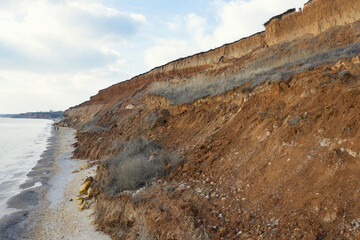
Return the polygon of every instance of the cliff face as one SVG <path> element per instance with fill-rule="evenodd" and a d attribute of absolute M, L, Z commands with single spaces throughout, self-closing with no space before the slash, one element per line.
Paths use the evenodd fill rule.
<path fill-rule="evenodd" d="M 360 2 L 357 0 L 316 0 L 310 2 L 304 6 L 304 9 L 272 20 L 266 27 L 265 32 L 258 33 L 252 36 L 207 52 L 201 53 L 171 62 L 163 66 L 156 68 L 145 74 L 135 77 L 128 81 L 116 84 L 106 89 L 102 90 L 96 95 L 90 98 L 90 102 L 87 102 L 82 105 L 89 105 L 109 102 L 114 98 L 119 99 L 128 97 L 144 89 L 151 83 L 158 81 L 164 81 L 176 78 L 188 78 L 198 74 L 200 72 L 226 67 L 226 59 L 239 59 L 260 49 L 265 49 L 269 46 L 291 41 L 303 37 L 315 36 L 325 32 L 330 28 L 336 26 L 340 26 L 355 22 L 360 19 Z M 318 51 L 313 48 L 313 52 Z M 246 61 L 241 64 L 246 64 Z"/>
<path fill-rule="evenodd" d="M 281 43 L 287 41 L 291 41 L 306 34 L 317 35 L 325 31 L 334 26 L 342 26 L 356 21 L 360 19 L 360 2 L 355 0 L 351 1 L 335 0 L 319 0 L 315 1 L 312 1 L 305 5 L 303 10 L 300 9 L 298 12 L 286 15 L 280 19 L 275 19 L 266 26 L 266 41 L 269 45 Z"/>
<path fill-rule="evenodd" d="M 295 74 L 283 82 L 265 82 L 252 89 L 242 86 L 221 95 L 199 99 L 191 104 L 171 105 L 165 97 L 151 96 L 131 101 L 132 109 L 128 108 L 129 102 L 122 103 L 116 112 L 103 115 L 97 124 L 104 127 L 113 122 L 108 130 L 94 131 L 83 129 L 78 132 L 78 146 L 74 157 L 99 159 L 99 170 L 95 181 L 99 190 L 96 206 L 97 223 L 101 229 L 117 239 L 292 239 L 307 239 L 356 238 L 360 236 L 360 229 L 356 226 L 360 217 L 359 206 L 359 173 L 360 148 L 356 143 L 360 141 L 359 108 L 360 58 L 360 54 L 355 57 L 340 60 L 333 64 L 328 64 Z M 122 174 L 112 172 L 116 165 L 109 167 L 107 158 L 118 160 L 119 166 L 124 159 L 120 156 L 128 151 L 126 143 L 139 136 L 159 144 L 169 151 L 182 156 L 183 162 L 164 178 L 159 178 L 137 190 L 108 194 L 115 187 L 112 181 Z M 147 162 L 154 155 L 142 151 Z M 134 175 L 138 172 L 128 170 Z"/>
<path fill-rule="evenodd" d="M 360 133 L 359 117 L 360 107 L 360 2 L 356 0 L 314 0 L 305 5 L 304 10 L 278 16 L 267 23 L 266 31 L 210 51 L 175 61 L 127 81 L 102 90 L 88 101 L 66 111 L 62 123 L 78 128 L 75 158 L 98 160 L 97 175 L 92 186 L 97 197 L 96 214 L 98 227 L 116 239 L 347 239 L 360 238 L 360 210 L 359 199 L 360 149 L 358 145 Z"/>
<path fill-rule="evenodd" d="M 251 52 L 255 49 L 262 48 L 265 44 L 264 39 L 265 33 L 260 33 L 247 38 L 204 53 L 197 54 L 193 56 L 177 60 L 163 66 L 155 68 L 149 72 L 133 78 L 128 81 L 116 84 L 106 89 L 99 91 L 99 93 L 91 98 L 89 102 L 84 105 L 88 105 L 92 102 L 96 103 L 101 102 L 105 102 L 109 100 L 109 96 L 121 96 L 121 98 L 128 97 L 149 85 L 150 83 L 158 81 L 165 81 L 169 79 L 190 77 L 198 74 L 199 72 L 206 71 L 214 65 L 218 65 L 223 58 L 239 58 Z"/>

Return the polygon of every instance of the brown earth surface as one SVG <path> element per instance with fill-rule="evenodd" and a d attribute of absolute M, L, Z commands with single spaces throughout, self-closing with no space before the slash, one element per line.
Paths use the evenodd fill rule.
<path fill-rule="evenodd" d="M 341 60 L 336 65 L 326 65 L 296 75 L 284 82 L 266 82 L 244 95 L 240 87 L 222 96 L 211 97 L 187 106 L 168 106 L 170 114 L 165 122 L 149 130 L 142 123 L 148 114 L 146 105 L 141 102 L 125 117 L 129 122 L 121 129 L 114 128 L 103 134 L 93 134 L 77 133 L 80 146 L 74 157 L 99 158 L 110 154 L 107 146 L 115 140 L 125 139 L 141 135 L 153 140 L 182 155 L 185 160 L 184 164 L 153 186 L 146 188 L 135 194 L 129 192 L 113 197 L 100 194 L 97 205 L 100 228 L 115 237 L 133 239 L 148 235 L 156 239 L 193 239 L 200 238 L 221 239 L 246 239 L 250 237 L 273 239 L 321 239 L 359 237 L 360 210 L 360 182 L 358 177 L 360 172 L 359 123 L 360 106 L 359 57 Z M 105 140 L 94 144 L 100 136 Z M 340 76 L 345 69 L 349 71 L 345 76 Z M 160 107 L 152 111 L 162 111 Z"/>
<path fill-rule="evenodd" d="M 342 13 L 336 21 L 328 21 L 329 25 L 325 29 L 309 35 L 305 31 L 290 42 L 270 45 L 262 44 L 241 55 L 203 63 L 194 61 L 195 56 L 178 61 L 180 67 L 186 61 L 193 61 L 184 67 L 171 69 L 175 62 L 133 79 L 101 91 L 89 101 L 67 111 L 62 124 L 78 128 L 75 158 L 98 159 L 99 165 L 95 182 L 99 184 L 109 177 L 109 171 L 103 164 L 106 157 L 115 156 L 124 150 L 121 144 L 142 137 L 155 142 L 168 151 L 180 155 L 184 161 L 172 171 L 167 167 L 168 176 L 156 179 L 142 188 L 111 195 L 97 189 L 96 213 L 98 228 L 116 239 L 360 239 L 360 124 L 360 53 L 359 49 L 360 31 L 360 21 L 348 22 L 351 17 L 358 21 L 358 10 L 353 9 L 341 20 Z M 172 97 L 151 92 L 153 82 L 162 81 L 176 88 L 198 80 L 200 89 L 211 79 L 221 80 L 249 71 L 263 71 L 264 65 L 279 73 L 289 73 L 279 80 L 266 72 L 221 93 L 202 97 L 184 104 L 170 104 Z M 323 17 L 331 16 L 331 8 L 341 2 L 333 0 L 327 7 L 322 0 L 310 2 L 304 10 L 311 12 L 311 5 L 316 9 L 325 9 L 321 13 Z M 315 54 L 328 53 L 352 46 L 352 50 L 336 59 L 327 54 L 321 57 L 322 64 L 304 67 L 308 63 L 314 61 Z M 286 24 L 290 18 L 297 18 L 299 12 L 273 21 Z M 360 2 L 348 0 L 342 5 L 340 12 L 350 6 L 355 6 Z M 205 54 L 217 54 L 218 49 Z"/>

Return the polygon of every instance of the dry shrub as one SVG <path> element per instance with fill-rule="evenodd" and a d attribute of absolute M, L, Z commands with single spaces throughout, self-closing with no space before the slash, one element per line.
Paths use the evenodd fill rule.
<path fill-rule="evenodd" d="M 105 172 L 105 177 L 99 180 L 97 184 L 101 189 L 104 192 L 109 195 L 115 195 L 125 190 L 134 190 L 147 184 L 157 177 L 164 177 L 169 171 L 177 166 L 181 162 L 181 158 L 175 154 L 170 153 L 162 150 L 160 146 L 154 142 L 141 138 L 139 138 L 131 142 L 125 144 L 125 150 L 117 156 L 108 158 L 103 161 L 102 167 Z"/>
<path fill-rule="evenodd" d="M 100 119 L 98 116 L 92 120 L 82 125 L 79 130 L 80 131 L 91 133 L 94 132 L 101 132 L 106 131 L 109 129 L 99 126 L 98 123 Z"/>

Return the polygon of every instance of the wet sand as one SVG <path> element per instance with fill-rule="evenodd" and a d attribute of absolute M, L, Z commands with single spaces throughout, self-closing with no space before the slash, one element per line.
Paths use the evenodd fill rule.
<path fill-rule="evenodd" d="M 5 240 L 9 239 L 13 240 L 24 239 L 32 239 L 31 235 L 38 220 L 39 212 L 41 211 L 42 207 L 46 205 L 45 194 L 49 187 L 48 183 L 53 174 L 54 165 L 53 164 L 58 146 L 58 139 L 57 135 L 54 131 L 48 141 L 48 145 L 37 164 L 27 175 L 29 177 L 27 181 L 19 187 L 22 189 L 21 193 L 11 198 L 8 202 L 9 208 L 14 209 L 15 212 L 9 215 L 3 217 L 0 221 L 0 238 Z"/>
<path fill-rule="evenodd" d="M 84 179 L 95 174 L 95 167 L 84 170 L 72 175 L 71 171 L 78 170 L 78 165 L 82 161 L 71 159 L 73 148 L 72 144 L 75 143 L 74 130 L 69 128 L 59 128 L 52 139 L 48 148 L 44 153 L 37 165 L 29 175 L 31 177 L 22 187 L 27 189 L 15 197 L 9 200 L 9 206 L 19 209 L 19 212 L 10 215 L 1 220 L 0 225 L 0 239 L 63 239 L 111 239 L 107 235 L 96 231 L 93 221 L 93 206 L 80 212 L 74 203 L 79 190 Z M 40 181 L 42 185 L 37 187 Z"/>

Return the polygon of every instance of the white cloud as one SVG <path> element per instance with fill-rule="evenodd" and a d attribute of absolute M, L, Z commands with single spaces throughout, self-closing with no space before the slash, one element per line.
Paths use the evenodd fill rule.
<path fill-rule="evenodd" d="M 206 19 L 197 15 L 193 13 L 192 13 L 187 16 L 187 25 L 188 29 L 193 30 L 202 30 L 204 27 L 206 23 Z"/>
<path fill-rule="evenodd" d="M 10 113 L 36 110 L 63 109 L 83 102 L 103 88 L 130 77 L 129 73 L 123 70 L 126 63 L 126 58 L 122 53 L 122 49 L 127 48 L 131 40 L 147 22 L 144 15 L 132 12 L 121 11 L 103 5 L 100 1 L 84 0 L 25 0 L 9 1 L 3 0 L 0 11 L 0 113 Z"/>
<path fill-rule="evenodd" d="M 125 79 L 129 77 L 126 73 L 119 71 L 125 62 L 120 61 L 110 65 L 106 69 L 92 70 L 85 72 L 77 72 L 72 74 L 66 73 L 50 73 L 46 74 L 34 72 L 22 71 L 16 71 L 0 70 L 1 81 L 0 96 L 0 113 L 8 113 L 47 110 L 61 110 L 88 100 L 90 96 L 95 95 L 99 90 L 107 87 L 117 82 L 116 79 Z"/>
<path fill-rule="evenodd" d="M 166 23 L 168 28 L 170 31 L 174 31 L 178 30 L 181 26 L 181 21 L 178 19 L 177 19 L 173 21 L 170 21 Z"/>
<path fill-rule="evenodd" d="M 171 60 L 193 54 L 197 52 L 204 51 L 232 42 L 251 35 L 257 32 L 265 30 L 263 24 L 272 17 L 282 13 L 290 8 L 297 8 L 302 7 L 306 0 L 295 0 L 291 1 L 283 0 L 238 0 L 226 1 L 216 0 L 212 2 L 213 8 L 218 9 L 215 16 L 199 16 L 198 14 L 192 13 L 183 18 L 188 33 L 185 37 L 169 42 L 164 39 L 162 41 L 158 41 L 157 45 L 147 50 L 146 57 L 148 66 L 154 66 L 154 62 L 163 64 Z M 212 17 L 216 24 L 211 28 L 207 22 Z M 178 42 L 183 42 L 180 50 Z M 153 53 L 157 55 L 154 56 L 148 56 Z M 158 56 L 161 59 L 155 60 Z"/>
<path fill-rule="evenodd" d="M 279 14 L 291 7 L 301 6 L 306 0 L 287 1 L 283 0 L 218 0 L 208 1 L 201 10 L 194 7 L 180 6 L 179 12 L 164 12 L 173 4 L 159 4 L 156 11 L 148 8 L 154 4 L 129 2 L 124 1 L 82 0 L 1 0 L 0 21 L 0 113 L 54 109 L 64 109 L 86 100 L 100 89 L 129 78 L 145 70 L 145 64 L 149 67 L 155 67 L 176 59 L 207 50 L 252 34 L 263 29 L 262 24 L 274 15 Z M 158 9 L 160 5 L 165 9 Z"/>
<path fill-rule="evenodd" d="M 117 61 L 118 54 L 114 51 L 102 51 L 103 47 L 110 45 L 114 42 L 129 41 L 132 36 L 146 23 L 146 18 L 142 15 L 129 12 L 121 12 L 116 9 L 109 8 L 99 3 L 95 3 L 87 1 L 60 1 L 56 2 L 39 0 L 27 1 L 18 0 L 7 8 L 0 8 L 0 54 L 1 68 L 16 67 L 20 69 L 29 66 L 34 69 L 41 68 L 45 69 L 49 68 L 50 62 L 55 63 L 50 68 L 52 72 L 58 67 L 60 71 L 69 70 L 86 67 L 94 68 L 113 62 Z"/>

